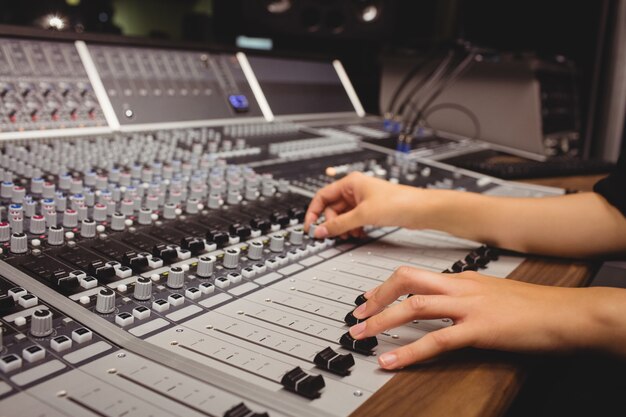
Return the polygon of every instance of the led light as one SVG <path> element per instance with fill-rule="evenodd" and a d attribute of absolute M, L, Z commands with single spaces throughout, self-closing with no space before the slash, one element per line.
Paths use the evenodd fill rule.
<path fill-rule="evenodd" d="M 377 6 L 375 5 L 368 5 L 362 9 L 361 15 L 361 19 L 365 22 L 369 23 L 374 21 L 375 20 L 379 17 L 379 10 Z"/>
<path fill-rule="evenodd" d="M 47 17 L 47 21 L 48 27 L 53 29 L 60 30 L 64 29 L 65 25 L 65 22 L 63 18 L 57 15 L 51 15 Z"/>
<path fill-rule="evenodd" d="M 292 0 L 270 0 L 267 3 L 266 9 L 271 13 L 277 14 L 281 14 L 286 12 L 291 9 L 292 5 Z"/>

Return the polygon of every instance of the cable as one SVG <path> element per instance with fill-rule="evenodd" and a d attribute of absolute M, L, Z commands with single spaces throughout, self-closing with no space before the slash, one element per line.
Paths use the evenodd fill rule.
<path fill-rule="evenodd" d="M 409 121 L 408 126 L 408 132 L 412 134 L 416 126 L 422 119 L 423 114 L 434 101 L 448 88 L 465 72 L 470 68 L 475 59 L 479 56 L 476 49 L 472 49 L 464 60 L 460 62 L 458 66 L 449 74 L 447 78 L 439 87 L 424 103 Z"/>
<path fill-rule="evenodd" d="M 388 104 L 385 114 L 392 118 L 395 112 L 396 104 L 402 92 L 407 86 L 414 77 L 429 64 L 431 60 L 438 52 L 430 52 L 423 60 L 416 64 L 407 72 L 402 80 L 395 89 L 393 94 Z"/>
<path fill-rule="evenodd" d="M 439 103 L 426 110 L 423 115 L 423 120 L 427 127 L 430 127 L 427 121 L 430 116 L 437 111 L 445 109 L 453 109 L 458 111 L 466 115 L 472 122 L 474 126 L 475 131 L 472 139 L 476 139 L 480 138 L 481 130 L 481 125 L 479 120 L 475 113 L 465 106 L 455 103 Z"/>
<path fill-rule="evenodd" d="M 417 83 L 408 93 L 395 114 L 401 116 L 405 113 L 406 105 L 420 90 L 426 86 L 430 87 L 431 84 L 436 81 L 447 68 L 454 55 L 454 51 L 450 50 L 447 54 L 433 70 L 426 76 Z"/>

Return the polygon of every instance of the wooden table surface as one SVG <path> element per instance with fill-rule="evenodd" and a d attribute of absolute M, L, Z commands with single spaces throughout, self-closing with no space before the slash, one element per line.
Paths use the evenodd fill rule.
<path fill-rule="evenodd" d="M 521 388 L 527 376 L 531 357 L 517 354 L 469 349 L 452 353 L 426 364 L 417 365 L 404 369 L 352 414 L 353 417 L 362 416 L 415 416 L 493 417 L 503 415 Z M 541 284 L 573 287 L 586 285 L 599 264 L 568 259 L 560 259 L 531 256 L 508 276 L 513 279 Z M 532 183 L 588 192 L 602 175 L 528 180 Z"/>

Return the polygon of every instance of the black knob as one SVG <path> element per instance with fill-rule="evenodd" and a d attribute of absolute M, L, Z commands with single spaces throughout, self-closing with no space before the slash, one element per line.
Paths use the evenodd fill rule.
<path fill-rule="evenodd" d="M 195 237 L 185 237 L 181 239 L 181 247 L 188 250 L 195 255 L 204 251 L 205 247 L 204 241 L 202 239 Z"/>
<path fill-rule="evenodd" d="M 103 261 L 99 260 L 90 263 L 88 267 L 88 273 L 96 278 L 100 281 L 107 282 L 112 279 L 115 275 L 115 271 L 113 267 L 104 263 Z"/>
<path fill-rule="evenodd" d="M 328 347 L 315 355 L 314 362 L 318 368 L 327 370 L 338 375 L 345 376 L 350 374 L 350 368 L 356 364 L 352 354 L 339 354 L 329 347 Z"/>
<path fill-rule="evenodd" d="M 251 410 L 242 402 L 228 410 L 224 413 L 223 417 L 269 417 L 269 414 L 267 412 L 261 413 L 256 413 Z"/>
<path fill-rule="evenodd" d="M 365 294 L 361 294 L 355 299 L 354 303 L 358 306 L 359 306 L 367 301 L 367 300 L 364 295 Z"/>
<path fill-rule="evenodd" d="M 164 244 L 158 244 L 153 247 L 152 255 L 163 260 L 165 262 L 169 263 L 177 258 L 177 251 L 173 248 L 169 247 Z"/>
<path fill-rule="evenodd" d="M 127 251 L 123 256 L 122 263 L 127 266 L 131 268 L 135 272 L 144 270 L 148 268 L 148 260 L 146 257 L 138 255 L 135 251 Z"/>
<path fill-rule="evenodd" d="M 345 348 L 361 354 L 368 355 L 372 355 L 372 349 L 378 345 L 377 338 L 374 336 L 359 340 L 354 339 L 347 331 L 340 339 L 339 343 Z"/>
<path fill-rule="evenodd" d="M 323 378 L 321 375 L 310 375 L 304 372 L 300 367 L 297 367 L 286 373 L 281 380 L 281 383 L 285 389 L 310 399 L 315 399 L 320 397 L 320 392 L 318 392 L 326 386 Z"/>
<path fill-rule="evenodd" d="M 354 310 L 346 314 L 345 318 L 344 319 L 345 323 L 350 326 L 353 326 L 357 324 L 366 320 L 367 320 L 367 318 L 363 319 L 357 319 L 353 314 Z"/>

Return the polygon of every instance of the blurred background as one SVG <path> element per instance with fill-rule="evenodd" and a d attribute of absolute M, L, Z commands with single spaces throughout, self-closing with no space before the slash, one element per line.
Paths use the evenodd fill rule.
<path fill-rule="evenodd" d="M 461 39 L 496 51 L 530 56 L 549 61 L 568 60 L 575 69 L 575 82 L 580 105 L 580 129 L 585 155 L 612 152 L 602 140 L 591 141 L 592 137 L 610 137 L 621 144 L 624 133 L 607 119 L 614 108 L 615 34 L 620 24 L 617 0 L 585 0 L 581 1 L 553 0 L 500 1 L 496 0 L 44 0 L 0 1 L 0 24 L 30 27 L 55 31 L 114 35 L 196 43 L 206 45 L 268 50 L 280 53 L 336 57 L 343 61 L 368 113 L 381 114 L 381 83 L 388 65 L 395 58 L 418 59 L 436 48 L 444 48 Z"/>

